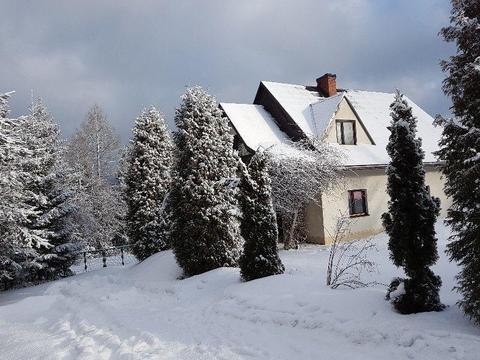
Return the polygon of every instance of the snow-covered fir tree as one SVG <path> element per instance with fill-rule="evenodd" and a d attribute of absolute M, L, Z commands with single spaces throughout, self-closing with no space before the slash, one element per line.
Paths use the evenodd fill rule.
<path fill-rule="evenodd" d="M 233 148 L 233 137 L 230 131 L 227 120 L 223 115 L 214 98 L 200 87 L 188 88 L 182 99 L 181 107 L 177 109 L 175 119 L 178 129 L 174 137 L 178 153 L 172 190 L 172 210 L 174 219 L 171 234 L 172 245 L 177 261 L 187 275 L 193 275 L 224 266 L 236 266 L 241 253 L 242 243 L 239 227 L 239 214 L 236 184 L 236 175 L 239 159 Z"/>
<path fill-rule="evenodd" d="M 82 241 L 88 246 L 99 249 L 111 246 L 113 241 L 118 235 L 119 231 L 123 226 L 123 220 L 126 207 L 117 181 L 117 169 L 120 152 L 120 139 L 99 106 L 95 105 L 88 112 L 85 120 L 69 141 L 67 147 L 66 160 L 75 175 L 74 188 L 75 195 L 74 199 L 78 209 L 76 216 L 77 231 Z"/>
<path fill-rule="evenodd" d="M 32 281 L 52 279 L 71 275 L 70 267 L 75 260 L 78 246 L 72 243 L 72 235 L 73 227 L 70 219 L 75 208 L 71 201 L 72 192 L 65 185 L 66 172 L 62 159 L 63 151 L 59 128 L 43 103 L 39 98 L 31 105 L 30 114 L 23 119 L 21 129 L 23 141 L 30 155 L 29 160 L 24 163 L 24 168 L 30 175 L 31 180 L 26 185 L 26 190 L 29 195 L 28 203 L 35 210 L 28 217 L 28 230 L 49 245 L 36 248 L 38 255 L 29 263 Z"/>
<path fill-rule="evenodd" d="M 405 314 L 429 311 L 440 311 L 445 307 L 440 303 L 439 292 L 442 280 L 429 269 L 438 260 L 437 241 L 434 226 L 439 213 L 440 203 L 438 198 L 430 196 L 429 189 L 425 184 L 425 172 L 423 164 L 424 153 L 421 147 L 421 139 L 416 137 L 416 119 L 413 115 L 411 108 L 401 93 L 397 91 L 394 102 L 390 105 L 392 120 L 389 129 L 391 133 L 387 147 L 387 151 L 391 159 L 387 169 L 387 192 L 390 198 L 388 205 L 388 212 L 382 215 L 382 220 L 389 238 L 389 244 L 390 256 L 395 266 L 403 268 L 407 276 L 406 280 L 398 278 L 392 281 L 387 297 L 398 311 Z"/>
<path fill-rule="evenodd" d="M 248 171 L 242 171 L 242 175 L 240 183 L 240 192 L 239 201 L 243 216 L 240 228 L 242 236 L 245 240 L 243 253 L 240 258 L 239 262 L 242 278 L 247 281 L 267 276 L 284 273 L 284 267 L 279 257 L 277 244 L 278 240 L 278 235 L 277 222 L 273 206 L 272 199 L 270 179 L 268 172 L 267 156 L 263 151 L 258 151 L 251 160 L 248 167 Z"/>
<path fill-rule="evenodd" d="M 167 195 L 170 189 L 171 179 L 171 169 L 173 158 L 173 143 L 170 137 L 165 121 L 159 112 L 153 106 L 143 111 L 136 120 L 127 160 L 128 166 L 125 178 L 125 200 L 128 206 L 127 215 L 127 231 L 129 239 L 133 246 L 133 252 L 138 259 L 142 260 L 159 251 L 169 248 L 168 230 L 169 230 L 168 216 L 164 216 L 166 208 Z"/>
<path fill-rule="evenodd" d="M 454 119 L 445 119 L 438 116 L 438 122 L 443 128 L 443 134 L 440 143 L 441 149 L 438 154 L 443 163 L 442 169 L 446 179 L 445 193 L 452 199 L 452 204 L 448 211 L 446 222 L 453 231 L 447 251 L 451 259 L 458 262 L 462 268 L 458 278 L 457 290 L 463 295 L 463 299 L 459 301 L 459 305 L 467 315 L 480 324 L 480 130 L 480 2 L 476 0 L 452 0 L 451 25 L 440 31 L 447 42 L 456 42 L 457 54 L 442 62 L 443 69 L 447 74 L 443 88 L 446 94 L 451 97 L 453 104 L 452 108 Z"/>
<path fill-rule="evenodd" d="M 8 119 L 9 110 L 8 105 L 9 94 L 0 94 L 0 218 L 0 290 L 23 284 L 28 279 L 24 264 L 38 254 L 32 248 L 49 245 L 43 239 L 31 236 L 32 234 L 27 227 L 28 217 L 34 214 L 34 208 L 28 204 L 29 195 L 25 190 L 26 184 L 32 180 L 31 175 L 25 171 L 25 162 L 31 157 L 22 139 L 22 119 Z"/>

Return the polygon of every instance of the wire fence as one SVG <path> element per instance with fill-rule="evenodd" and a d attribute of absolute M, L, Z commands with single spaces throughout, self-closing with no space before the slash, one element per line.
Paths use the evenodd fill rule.
<path fill-rule="evenodd" d="M 80 252 L 77 260 L 71 268 L 72 271 L 77 274 L 89 271 L 98 270 L 107 267 L 123 266 L 138 263 L 137 259 L 131 252 L 131 245 L 123 245 L 121 246 L 107 248 L 99 250 L 84 251 Z"/>

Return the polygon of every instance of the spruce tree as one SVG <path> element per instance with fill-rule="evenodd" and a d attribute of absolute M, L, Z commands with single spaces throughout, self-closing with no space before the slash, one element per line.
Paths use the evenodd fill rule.
<path fill-rule="evenodd" d="M 457 261 L 462 268 L 458 278 L 457 290 L 464 296 L 458 304 L 468 316 L 480 324 L 480 157 L 480 2 L 476 0 L 452 0 L 451 25 L 444 28 L 441 33 L 446 41 L 456 43 L 458 53 L 442 63 L 443 70 L 448 74 L 443 84 L 444 92 L 451 97 L 453 104 L 452 111 L 455 119 L 436 118 L 444 130 L 440 143 L 441 149 L 438 154 L 443 163 L 442 169 L 446 179 L 445 192 L 453 200 L 448 212 L 446 222 L 453 230 L 447 250 L 451 260 Z"/>
<path fill-rule="evenodd" d="M 278 240 L 278 233 L 276 217 L 272 202 L 271 183 L 268 171 L 267 155 L 264 152 L 258 151 L 251 160 L 248 167 L 248 172 L 244 169 L 240 183 L 240 205 L 243 215 L 240 228 L 242 236 L 245 240 L 243 253 L 240 258 L 239 262 L 242 278 L 247 281 L 272 275 L 280 274 L 284 272 L 284 267 L 279 257 L 277 244 Z"/>
<path fill-rule="evenodd" d="M 26 162 L 24 168 L 31 176 L 31 181 L 25 186 L 30 196 L 27 203 L 35 209 L 28 217 L 28 228 L 31 233 L 48 244 L 36 248 L 37 256 L 29 263 L 32 281 L 48 280 L 71 275 L 70 267 L 76 259 L 76 253 L 79 249 L 72 241 L 73 227 L 71 221 L 71 217 L 75 209 L 71 201 L 72 193 L 65 185 L 66 170 L 62 159 L 63 151 L 59 128 L 43 103 L 40 99 L 32 103 L 29 115 L 24 118 L 22 129 L 22 136 L 26 147 L 30 154 L 30 161 Z"/>
<path fill-rule="evenodd" d="M 168 233 L 168 219 L 165 215 L 167 196 L 170 188 L 173 145 L 164 120 L 156 108 L 152 107 L 143 111 L 136 121 L 128 157 L 128 165 L 125 181 L 125 199 L 128 207 L 127 214 L 127 233 L 133 246 L 133 252 L 138 259 L 142 260 L 159 251 L 169 248 Z"/>
<path fill-rule="evenodd" d="M 172 245 L 177 261 L 187 276 L 197 274 L 224 266 L 236 266 L 241 252 L 242 241 L 240 236 L 238 203 L 236 197 L 237 189 L 234 181 L 239 159 L 233 148 L 233 137 L 230 131 L 227 120 L 223 115 L 214 98 L 199 87 L 188 88 L 182 99 L 182 104 L 176 112 L 175 120 L 178 129 L 174 137 L 178 153 L 175 168 L 176 177 L 173 184 L 171 202 L 173 217 L 171 236 Z"/>
<path fill-rule="evenodd" d="M 388 182 L 387 192 L 390 197 L 388 204 L 388 212 L 382 215 L 383 223 L 389 238 L 389 244 L 390 256 L 395 266 L 404 268 L 407 279 L 393 279 L 387 297 L 399 312 L 405 314 L 429 311 L 441 311 L 444 307 L 439 300 L 439 290 L 441 286 L 441 280 L 428 268 L 435 263 L 438 258 L 436 244 L 437 240 L 434 227 L 439 211 L 440 202 L 438 198 L 430 196 L 428 188 L 425 184 L 425 171 L 423 165 L 424 153 L 421 147 L 421 139 L 416 137 L 416 119 L 412 114 L 411 108 L 401 94 L 397 91 L 394 102 L 390 105 L 392 120 L 389 129 L 391 133 L 387 147 L 387 151 L 391 158 L 387 171 Z"/>
<path fill-rule="evenodd" d="M 22 138 L 22 124 L 24 119 L 13 119 L 9 118 L 8 100 L 11 93 L 7 94 L 0 94 L 0 219 L 0 290 L 22 285 L 27 281 L 27 273 L 25 264 L 38 254 L 33 248 L 48 245 L 44 240 L 33 235 L 28 228 L 28 217 L 35 213 L 33 206 L 28 204 L 29 194 L 26 190 L 26 185 L 33 180 L 30 173 L 24 170 L 26 162 L 30 161 L 31 156 Z"/>

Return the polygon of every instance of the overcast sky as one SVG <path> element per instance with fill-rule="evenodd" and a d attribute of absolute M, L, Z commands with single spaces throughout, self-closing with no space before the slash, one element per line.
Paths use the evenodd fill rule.
<path fill-rule="evenodd" d="M 124 140 L 128 139 L 134 119 L 144 106 L 155 104 L 171 122 L 181 94 L 187 85 L 199 84 L 205 87 L 221 101 L 252 103 L 260 79 L 313 85 L 316 78 L 327 72 L 336 73 L 338 87 L 387 91 L 399 88 L 430 114 L 448 113 L 449 102 L 441 92 L 442 74 L 438 62 L 455 52 L 452 45 L 444 43 L 437 35 L 441 27 L 447 25 L 450 9 L 449 0 L 172 0 L 168 1 L 156 0 L 56 0 L 0 0 L 0 92 L 17 90 L 11 103 L 13 116 L 24 113 L 31 99 L 31 91 L 42 97 L 68 137 L 83 119 L 89 107 L 98 102 Z"/>

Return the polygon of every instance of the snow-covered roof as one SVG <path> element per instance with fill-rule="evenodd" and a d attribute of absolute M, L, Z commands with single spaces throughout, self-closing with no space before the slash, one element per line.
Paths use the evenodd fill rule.
<path fill-rule="evenodd" d="M 317 91 L 310 91 L 305 86 L 288 84 L 266 81 L 262 81 L 263 84 L 267 89 L 277 100 L 288 114 L 304 133 L 310 136 L 318 136 L 320 135 L 316 130 L 314 122 L 313 114 L 310 108 L 310 105 L 320 101 L 322 98 Z"/>
<path fill-rule="evenodd" d="M 336 95 L 331 97 L 321 99 L 317 102 L 309 105 L 312 114 L 314 133 L 316 137 L 321 138 L 331 121 L 333 117 L 337 111 L 340 103 L 344 97 L 342 92 Z"/>
<path fill-rule="evenodd" d="M 334 144 L 345 152 L 346 166 L 375 166 L 388 164 L 390 160 L 386 150 L 390 133 L 387 128 L 391 123 L 390 106 L 394 99 L 394 93 L 353 90 L 341 90 L 337 95 L 330 97 L 323 97 L 311 87 L 273 82 L 263 81 L 261 82 L 275 98 L 291 118 L 305 135 L 321 138 L 334 117 L 340 103 L 343 99 L 347 99 L 375 144 L 340 145 Z M 289 138 L 278 126 L 270 114 L 261 105 L 227 104 L 221 104 L 225 111 L 247 146 L 254 150 L 259 147 L 288 142 Z M 425 162 L 432 163 L 438 161 L 432 152 L 438 151 L 438 142 L 441 136 L 441 129 L 433 125 L 434 119 L 411 100 L 405 97 L 412 109 L 413 114 L 417 119 L 417 134 L 422 140 L 422 146 L 425 153 Z"/>
<path fill-rule="evenodd" d="M 375 145 L 363 145 L 347 146 L 343 145 L 352 163 L 367 165 L 386 164 L 390 161 L 386 148 L 389 140 L 390 132 L 387 128 L 390 124 L 391 120 L 390 111 L 390 105 L 394 99 L 394 94 L 368 91 L 348 90 L 345 95 L 354 109 L 375 143 Z M 436 162 L 437 160 L 433 153 L 439 149 L 438 145 L 441 135 L 441 129 L 433 125 L 434 119 L 411 100 L 407 97 L 404 97 L 412 108 L 412 113 L 417 119 L 417 136 L 422 139 L 422 147 L 425 152 L 425 162 Z"/>
<path fill-rule="evenodd" d="M 289 140 L 288 136 L 278 127 L 273 118 L 261 105 L 238 104 L 232 103 L 221 103 L 220 105 L 223 109 L 230 120 L 233 126 L 248 147 L 253 150 L 256 150 L 260 147 L 267 147 L 285 142 Z"/>

